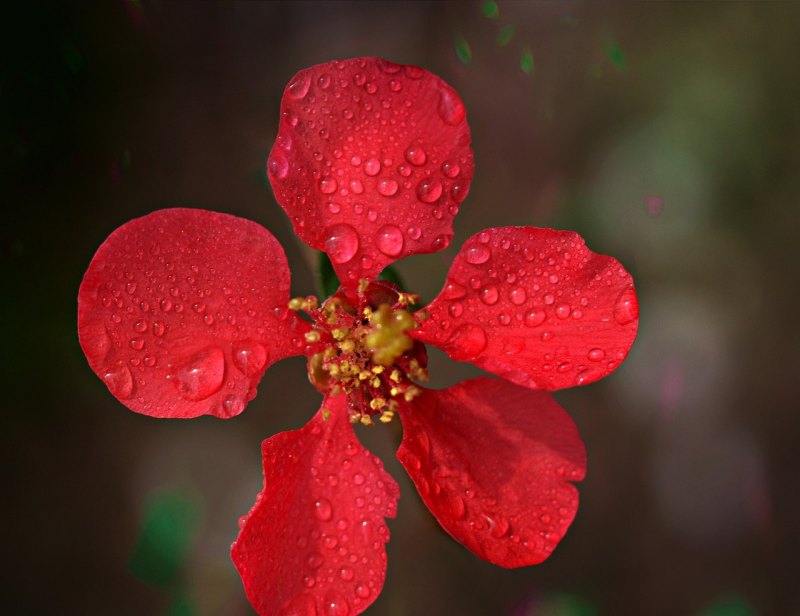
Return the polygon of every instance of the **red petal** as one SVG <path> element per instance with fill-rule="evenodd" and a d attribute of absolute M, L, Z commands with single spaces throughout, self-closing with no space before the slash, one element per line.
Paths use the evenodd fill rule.
<path fill-rule="evenodd" d="M 473 160 L 464 106 L 455 91 L 438 77 L 418 67 L 399 65 L 376 58 L 361 58 L 318 65 L 297 73 L 283 94 L 279 131 L 268 161 L 268 173 L 277 199 L 292 220 L 297 235 L 314 248 L 328 252 L 340 279 L 346 283 L 374 277 L 387 265 L 409 254 L 436 252 L 447 246 L 452 238 L 452 221 L 469 189 L 473 171 Z"/>
<path fill-rule="evenodd" d="M 184 418 L 208 414 L 223 418 L 237 415 L 256 394 L 256 387 L 267 367 L 282 358 L 302 353 L 302 334 L 310 328 L 288 308 L 290 276 L 284 252 L 275 238 L 259 224 L 229 215 L 200 210 L 168 209 L 131 221 L 113 232 L 97 251 L 83 279 L 78 295 L 78 326 L 80 343 L 92 369 L 103 379 L 113 395 L 133 411 L 159 417 Z"/>
<path fill-rule="evenodd" d="M 395 517 L 399 489 L 396 483 L 384 470 L 381 461 L 360 445 L 349 422 L 345 395 L 325 399 L 322 410 L 303 429 L 277 434 L 263 442 L 264 488 L 246 518 L 239 536 L 232 547 L 232 558 L 241 575 L 249 601 L 261 616 L 334 614 L 344 616 L 361 613 L 373 602 L 382 589 L 386 571 L 385 543 L 390 538 L 383 517 Z M 330 412 L 328 420 L 322 419 L 326 409 Z"/>
<path fill-rule="evenodd" d="M 626 356 L 635 337 L 638 324 L 638 304 L 630 274 L 613 258 L 593 253 L 575 232 L 529 227 L 502 227 L 485 230 L 467 241 L 452 264 L 443 290 L 427 308 L 430 316 L 412 335 L 421 341 L 441 347 L 456 361 L 469 361 L 486 370 L 527 387 L 553 390 L 593 382 L 615 370 Z"/>
<path fill-rule="evenodd" d="M 517 567 L 538 563 L 547 558 L 572 522 L 578 507 L 577 489 L 569 482 L 583 480 L 586 464 L 584 447 L 573 421 L 548 393 L 526 389 L 504 381 L 482 377 L 463 382 L 444 391 L 427 390 L 400 414 L 405 434 L 397 455 L 414 482 L 425 503 L 446 531 L 481 558 L 505 567 Z"/>

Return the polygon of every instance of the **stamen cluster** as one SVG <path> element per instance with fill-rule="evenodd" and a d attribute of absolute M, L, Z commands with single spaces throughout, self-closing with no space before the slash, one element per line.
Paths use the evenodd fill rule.
<path fill-rule="evenodd" d="M 320 306 L 315 296 L 293 298 L 289 303 L 289 309 L 305 312 L 313 321 L 313 329 L 304 335 L 309 345 L 319 345 L 320 350 L 310 356 L 308 364 L 309 379 L 318 390 L 325 394 L 337 395 L 343 392 L 348 395 L 350 421 L 372 426 L 374 415 L 383 423 L 391 421 L 401 401 L 409 402 L 422 392 L 413 381 L 428 381 L 427 356 L 423 345 L 413 340 L 407 333 L 417 327 L 424 314 L 410 312 L 409 307 L 419 300 L 417 296 L 400 292 L 394 284 L 384 281 L 363 281 L 359 285 L 354 300 L 341 293 L 332 296 Z"/>

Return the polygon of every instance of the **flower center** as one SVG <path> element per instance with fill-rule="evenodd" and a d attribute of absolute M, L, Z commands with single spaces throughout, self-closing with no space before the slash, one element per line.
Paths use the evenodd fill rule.
<path fill-rule="evenodd" d="M 402 401 L 409 402 L 421 392 L 413 381 L 427 381 L 427 356 L 424 345 L 414 340 L 406 333 L 418 326 L 418 313 L 412 314 L 407 308 L 418 300 L 417 296 L 400 292 L 395 285 L 386 281 L 369 281 L 361 280 L 355 300 L 340 293 L 333 295 L 319 308 L 316 297 L 295 298 L 290 301 L 289 309 L 305 311 L 313 320 L 313 329 L 305 335 L 307 342 L 320 348 L 308 360 L 309 379 L 319 391 L 335 395 L 346 393 L 351 422 L 372 425 L 372 417 L 378 415 L 381 422 L 390 422 Z"/>

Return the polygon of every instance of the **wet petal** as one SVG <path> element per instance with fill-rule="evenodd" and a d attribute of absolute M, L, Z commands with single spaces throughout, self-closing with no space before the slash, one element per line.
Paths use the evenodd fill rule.
<path fill-rule="evenodd" d="M 464 106 L 455 91 L 438 77 L 418 67 L 398 65 L 376 58 L 361 58 L 318 65 L 299 72 L 290 82 L 283 95 L 279 131 L 268 161 L 268 174 L 278 201 L 290 217 L 297 235 L 314 248 L 328 252 L 341 281 L 349 285 L 362 278 L 374 278 L 387 265 L 407 255 L 439 251 L 448 245 L 452 236 L 452 221 L 469 189 L 474 167 Z"/>
<path fill-rule="evenodd" d="M 531 388 L 551 390 L 591 383 L 609 374 L 624 360 L 635 338 L 638 325 L 638 303 L 630 274 L 612 257 L 592 253 L 577 233 L 530 227 L 502 227 L 485 230 L 467 241 L 452 264 L 442 291 L 427 308 L 430 316 L 412 335 L 421 341 L 438 346 L 458 361 L 468 361 L 490 372 Z"/>
<path fill-rule="evenodd" d="M 102 378 L 113 395 L 134 411 L 157 417 L 187 418 L 207 414 L 225 418 L 237 415 L 256 394 L 257 385 L 267 367 L 282 358 L 303 353 L 303 334 L 309 326 L 286 308 L 289 297 L 290 275 L 284 252 L 275 238 L 259 224 L 229 215 L 200 210 L 168 208 L 132 221 L 113 232 L 97 251 L 83 279 L 78 295 L 78 325 L 80 342 L 92 369 Z"/>
<path fill-rule="evenodd" d="M 517 567 L 538 563 L 547 558 L 565 533 L 577 512 L 578 494 L 571 482 L 583 480 L 586 465 L 584 447 L 573 421 L 548 393 L 520 387 L 504 381 L 482 377 L 466 381 L 446 390 L 427 390 L 401 413 L 404 435 L 397 456 L 410 475 L 425 503 L 446 531 L 481 558 L 504 567 Z"/>
<path fill-rule="evenodd" d="M 397 484 L 384 470 L 381 461 L 360 445 L 349 422 L 345 396 L 326 397 L 321 411 L 302 429 L 278 434 L 264 441 L 262 449 L 264 464 L 264 488 L 244 520 L 242 530 L 232 548 L 232 558 L 242 577 L 248 598 L 258 613 L 264 616 L 336 614 L 346 616 L 363 612 L 375 599 L 382 589 L 386 571 L 385 545 L 390 535 L 383 518 L 395 516 L 399 490 Z"/>

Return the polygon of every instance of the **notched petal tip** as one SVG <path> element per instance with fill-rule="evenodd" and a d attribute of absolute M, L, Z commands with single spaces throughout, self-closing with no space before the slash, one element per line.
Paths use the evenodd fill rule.
<path fill-rule="evenodd" d="M 446 247 L 452 236 L 452 221 L 469 189 L 473 171 L 473 159 L 464 106 L 454 89 L 438 77 L 418 67 L 400 65 L 377 58 L 360 58 L 317 65 L 299 72 L 284 91 L 278 135 L 268 161 L 268 174 L 278 201 L 290 217 L 297 234 L 312 247 L 327 252 L 343 284 L 352 285 L 362 278 L 373 278 L 389 264 L 407 255 L 437 251 Z"/>
<path fill-rule="evenodd" d="M 468 239 L 454 261 L 441 292 L 426 309 L 431 317 L 411 334 L 421 341 L 438 346 L 458 361 L 467 361 L 516 383 L 535 389 L 554 390 L 594 382 L 616 369 L 625 358 L 635 338 L 638 324 L 638 306 L 631 276 L 615 258 L 590 252 L 580 236 L 574 232 L 530 227 L 500 227 L 486 230 Z"/>
<path fill-rule="evenodd" d="M 286 308 L 289 294 L 289 270 L 282 248 L 267 230 L 253 222 L 225 214 L 199 210 L 174 208 L 155 212 L 121 226 L 99 247 L 84 277 L 78 294 L 78 327 L 80 343 L 90 365 L 117 399 L 136 412 L 159 417 L 189 418 L 207 413 L 224 419 L 239 414 L 256 394 L 256 387 L 267 367 L 279 359 L 303 352 L 303 334 L 309 326 Z"/>
<path fill-rule="evenodd" d="M 232 547 L 232 558 L 241 575 L 248 598 L 258 613 L 264 616 L 299 614 L 357 614 L 363 612 L 377 597 L 383 586 L 386 570 L 385 544 L 390 537 L 384 518 L 395 517 L 399 489 L 395 481 L 386 473 L 380 460 L 360 445 L 349 422 L 345 396 L 326 397 L 319 413 L 302 429 L 276 435 L 263 442 L 264 487 L 251 511 L 244 518 L 239 536 Z"/>
<path fill-rule="evenodd" d="M 585 450 L 574 423 L 549 393 L 532 391 L 507 382 L 482 377 L 470 380 L 443 391 L 426 390 L 414 403 L 414 407 L 401 412 L 404 434 L 397 456 L 411 477 L 425 503 L 445 530 L 479 557 L 503 567 L 518 567 L 539 563 L 547 558 L 564 535 L 578 509 L 578 492 L 572 483 L 583 479 L 586 466 Z"/>

